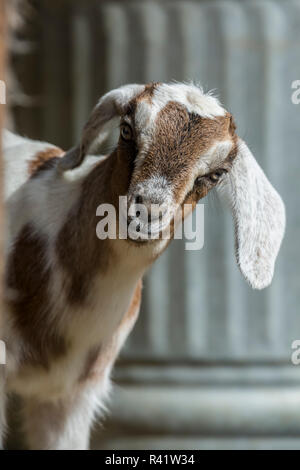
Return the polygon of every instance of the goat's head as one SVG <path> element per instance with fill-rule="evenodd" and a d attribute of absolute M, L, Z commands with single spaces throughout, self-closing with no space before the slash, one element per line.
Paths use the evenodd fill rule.
<path fill-rule="evenodd" d="M 236 238 L 236 253 L 238 264 L 244 276 L 254 288 L 263 288 L 270 283 L 273 275 L 275 260 L 282 240 L 285 224 L 285 211 L 281 198 L 271 185 L 244 142 L 235 134 L 235 126 L 231 115 L 223 108 L 215 97 L 205 93 L 197 86 L 186 84 L 164 84 L 159 83 L 147 85 L 127 85 L 108 93 L 101 98 L 84 129 L 82 140 L 79 146 L 67 153 L 61 161 L 61 170 L 73 169 L 81 163 L 85 155 L 104 139 L 114 118 L 118 118 L 120 122 L 120 136 L 117 149 L 118 158 L 130 162 L 130 170 L 126 188 L 129 205 L 129 217 L 134 218 L 141 207 L 158 205 L 157 217 L 151 210 L 151 231 L 161 230 L 164 224 L 170 224 L 178 207 L 188 204 L 192 207 L 214 187 L 229 202 L 234 218 Z"/>

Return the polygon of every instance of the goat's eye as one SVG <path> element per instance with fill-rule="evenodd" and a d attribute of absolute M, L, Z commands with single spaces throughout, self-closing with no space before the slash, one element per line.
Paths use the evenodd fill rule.
<path fill-rule="evenodd" d="M 222 174 L 226 172 L 226 170 L 216 170 L 216 171 L 206 176 L 208 177 L 210 181 L 214 183 L 218 181 L 222 175 Z"/>
<path fill-rule="evenodd" d="M 131 128 L 128 124 L 122 124 L 120 128 L 120 134 L 123 139 L 127 141 L 131 140 L 133 136 L 133 132 Z"/>
<path fill-rule="evenodd" d="M 200 177 L 200 176 L 196 178 L 194 184 L 197 186 L 201 185 L 203 182 L 203 177 Z"/>

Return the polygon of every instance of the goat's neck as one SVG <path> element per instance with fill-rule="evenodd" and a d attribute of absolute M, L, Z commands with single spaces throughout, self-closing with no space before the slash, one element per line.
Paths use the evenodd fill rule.
<path fill-rule="evenodd" d="M 127 240 L 113 239 L 98 240 L 96 232 L 96 226 L 100 219 L 96 215 L 96 209 L 101 204 L 111 204 L 115 207 L 118 218 L 118 211 L 119 197 L 127 193 L 129 182 L 129 170 L 119 162 L 117 152 L 113 152 L 110 156 L 93 168 L 81 181 L 81 195 L 72 209 L 68 220 L 59 234 L 58 247 L 64 247 L 60 252 L 60 257 L 64 266 L 71 274 L 80 272 L 80 278 L 90 280 L 98 274 L 116 271 L 130 272 L 133 278 L 138 279 L 158 255 L 153 256 L 154 248 L 150 247 L 139 246 Z"/>

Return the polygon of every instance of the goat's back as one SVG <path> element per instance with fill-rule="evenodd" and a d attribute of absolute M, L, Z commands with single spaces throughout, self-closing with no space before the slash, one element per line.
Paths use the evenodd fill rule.
<path fill-rule="evenodd" d="M 15 134 L 5 129 L 2 134 L 2 144 L 5 168 L 4 189 L 5 199 L 7 199 L 27 181 L 32 175 L 38 166 L 42 164 L 48 158 L 53 157 L 55 152 L 59 156 L 63 154 L 62 150 L 49 143 L 28 139 Z"/>

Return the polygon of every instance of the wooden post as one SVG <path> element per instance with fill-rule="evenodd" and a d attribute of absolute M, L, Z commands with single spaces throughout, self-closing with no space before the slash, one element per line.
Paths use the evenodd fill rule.
<path fill-rule="evenodd" d="M 1 149 L 2 131 L 4 120 L 5 98 L 5 78 L 4 74 L 5 64 L 5 47 L 6 25 L 6 20 L 5 16 L 6 8 L 6 0 L 0 0 L 0 81 L 1 88 L 0 93 L 0 342 L 2 339 L 2 335 L 3 317 L 2 313 L 3 291 L 3 283 L 4 263 L 3 254 L 4 220 L 3 189 L 3 165 Z M 0 352 L 2 359 L 0 356 L 0 448 L 2 447 L 1 436 L 1 426 L 3 426 L 4 420 L 3 400 L 1 400 L 1 395 L 3 394 L 5 370 L 5 365 L 1 364 L 3 360 L 4 345 L 1 341 L 0 348 Z"/>

